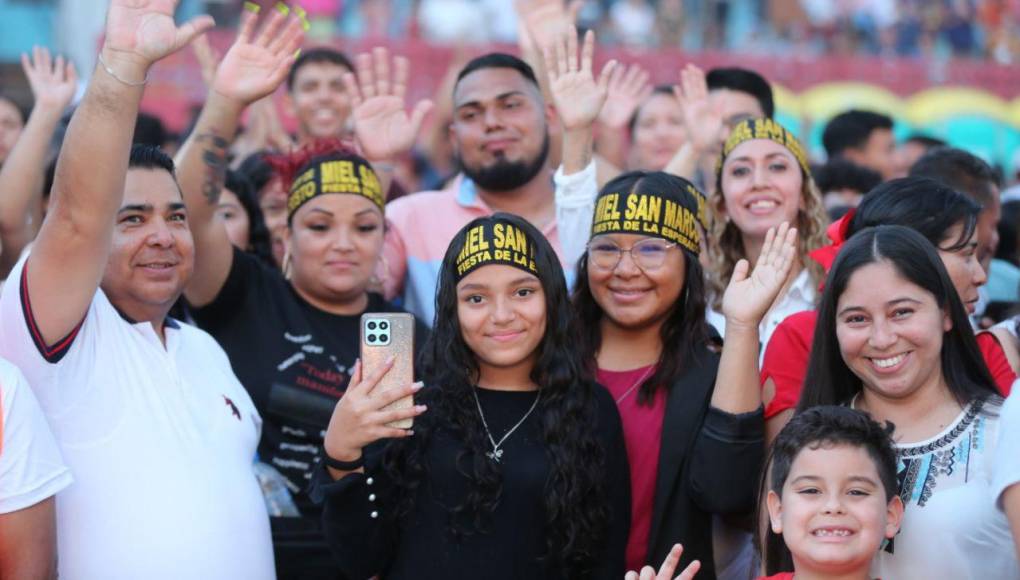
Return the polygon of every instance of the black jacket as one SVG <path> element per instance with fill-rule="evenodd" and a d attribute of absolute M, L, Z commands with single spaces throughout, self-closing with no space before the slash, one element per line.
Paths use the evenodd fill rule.
<path fill-rule="evenodd" d="M 710 404 L 719 365 L 719 355 L 701 345 L 681 376 L 671 385 L 667 396 L 649 542 L 646 561 L 657 568 L 675 543 L 683 543 L 684 549 L 678 572 L 695 559 L 702 561 L 698 580 L 714 579 L 716 575 L 712 547 L 712 516 L 748 514 L 753 510 L 758 480 L 765 453 L 763 408 L 751 413 L 735 415 L 712 408 Z"/>

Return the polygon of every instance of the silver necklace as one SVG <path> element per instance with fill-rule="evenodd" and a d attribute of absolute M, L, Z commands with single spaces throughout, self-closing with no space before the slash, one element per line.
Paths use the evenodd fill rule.
<path fill-rule="evenodd" d="M 493 448 L 491 452 L 486 452 L 486 456 L 493 461 L 500 462 L 504 451 L 500 447 L 506 441 L 509 436 L 517 430 L 536 408 L 537 404 L 541 397 L 541 390 L 539 390 L 535 400 L 530 408 L 524 415 L 512 428 L 507 431 L 501 439 L 497 442 L 494 438 L 488 426 L 478 397 L 476 388 L 474 386 L 472 390 L 484 429 Z"/>
<path fill-rule="evenodd" d="M 656 367 L 656 365 L 651 365 L 633 384 L 633 385 L 624 392 L 620 397 L 616 398 L 616 402 L 618 405 L 640 385 L 649 377 Z"/>

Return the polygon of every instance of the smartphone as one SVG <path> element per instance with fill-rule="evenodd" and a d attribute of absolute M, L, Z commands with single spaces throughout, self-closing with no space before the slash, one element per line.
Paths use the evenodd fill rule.
<path fill-rule="evenodd" d="M 406 387 L 414 381 L 413 363 L 414 359 L 414 316 L 408 313 L 363 313 L 360 323 L 360 356 L 363 377 L 367 376 L 383 365 L 390 356 L 394 357 L 393 367 L 384 375 L 376 388 L 382 391 L 394 388 Z M 401 409 L 413 406 L 413 396 L 409 395 L 390 404 L 383 410 Z M 388 424 L 395 428 L 408 429 L 412 427 L 414 421 L 409 418 Z"/>

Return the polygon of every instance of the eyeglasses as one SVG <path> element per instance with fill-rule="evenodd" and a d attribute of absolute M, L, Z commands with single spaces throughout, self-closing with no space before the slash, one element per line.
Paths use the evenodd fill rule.
<path fill-rule="evenodd" d="M 587 245 L 589 262 L 600 269 L 610 270 L 615 269 L 621 260 L 623 253 L 629 253 L 634 263 L 642 270 L 654 270 L 661 267 L 665 262 L 667 254 L 677 244 L 656 238 L 649 238 L 636 243 L 630 249 L 624 250 L 608 239 L 593 238 Z"/>

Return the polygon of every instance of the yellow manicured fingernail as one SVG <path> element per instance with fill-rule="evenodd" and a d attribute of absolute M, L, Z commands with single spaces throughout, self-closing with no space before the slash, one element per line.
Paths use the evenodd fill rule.
<path fill-rule="evenodd" d="M 290 10 L 289 6 L 282 2 L 277 2 L 275 6 L 276 10 L 278 10 L 282 15 L 286 16 L 289 14 Z"/>
<path fill-rule="evenodd" d="M 248 11 L 254 14 L 258 14 L 261 10 L 261 6 L 254 2 L 249 1 L 245 1 L 243 5 L 244 10 Z"/>
<path fill-rule="evenodd" d="M 300 49 L 297 49 L 294 55 L 295 58 L 298 58 L 300 55 L 302 51 L 302 49 L 298 48 Z"/>
<path fill-rule="evenodd" d="M 306 32 L 310 31 L 311 25 L 309 20 L 308 20 L 306 11 L 300 6 L 295 6 L 294 9 L 295 14 L 297 15 L 302 25 L 302 29 Z"/>

